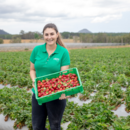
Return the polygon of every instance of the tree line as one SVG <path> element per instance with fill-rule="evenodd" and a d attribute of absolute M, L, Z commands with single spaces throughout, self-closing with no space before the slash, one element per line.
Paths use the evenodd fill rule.
<path fill-rule="evenodd" d="M 89 43 L 126 43 L 130 44 L 130 33 L 86 33 L 88 34 L 80 33 L 67 32 L 63 32 L 61 33 L 60 33 L 62 38 L 65 39 L 72 39 L 75 41 L 73 42 Z M 19 42 L 20 44 L 22 38 L 23 39 L 43 39 L 43 34 L 38 32 L 34 32 L 28 31 L 30 32 L 24 32 L 24 30 L 21 30 L 19 34 L 15 35 L 0 35 L 0 38 L 3 39 L 11 39 L 12 44 L 13 43 L 17 42 L 17 43 Z"/>
<path fill-rule="evenodd" d="M 30 32 L 24 32 L 22 29 L 19 34 L 13 35 L 4 34 L 6 35 L 0 35 L 0 38 L 5 39 L 11 39 L 15 37 L 23 39 L 39 39 L 43 37 L 44 36 L 40 33 L 38 32 L 34 32 L 28 31 Z"/>
<path fill-rule="evenodd" d="M 26 32 L 23 30 L 21 30 L 19 34 L 13 35 L 0 35 L 0 39 L 6 39 L 10 39 L 10 42 L 13 43 L 21 43 L 21 39 L 39 39 L 43 38 L 43 35 L 41 33 L 37 32 L 33 32 L 29 31 L 30 32 Z M 2 41 L 3 40 L 1 40 L 1 41 Z"/>
<path fill-rule="evenodd" d="M 62 35 L 62 37 L 67 39 L 68 38 L 72 39 L 73 37 L 74 42 L 89 43 L 126 43 L 130 44 L 130 33 L 89 33 L 85 34 L 81 33 L 74 33 L 64 32 L 60 35 Z"/>

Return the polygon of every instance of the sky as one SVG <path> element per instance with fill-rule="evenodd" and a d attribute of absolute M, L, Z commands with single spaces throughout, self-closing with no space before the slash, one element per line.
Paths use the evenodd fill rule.
<path fill-rule="evenodd" d="M 0 29 L 1 29 L 11 34 L 19 34 L 21 30 L 24 30 L 24 32 L 35 31 L 42 32 L 44 26 L 49 23 L 55 23 L 58 28 L 59 32 L 75 32 L 75 33 L 83 29 L 87 29 L 93 33 L 104 32 L 130 32 L 130 0 L 25 0 L 27 1 L 19 0 L 0 0 Z"/>

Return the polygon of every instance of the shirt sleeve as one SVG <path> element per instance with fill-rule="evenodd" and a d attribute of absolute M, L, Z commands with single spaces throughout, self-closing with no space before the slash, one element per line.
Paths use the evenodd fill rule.
<path fill-rule="evenodd" d="M 35 61 L 35 47 L 32 52 L 30 58 L 30 60 L 34 65 Z"/>
<path fill-rule="evenodd" d="M 68 50 L 66 48 L 66 50 L 63 54 L 61 61 L 61 66 L 70 65 L 70 58 Z"/>

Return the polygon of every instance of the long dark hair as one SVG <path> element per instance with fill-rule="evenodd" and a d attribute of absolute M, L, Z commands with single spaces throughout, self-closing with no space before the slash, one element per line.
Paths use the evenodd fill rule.
<path fill-rule="evenodd" d="M 58 30 L 55 24 L 51 23 L 47 24 L 46 24 L 43 29 L 43 34 L 44 34 L 45 29 L 49 28 L 53 28 L 56 32 L 57 33 L 59 33 L 57 40 L 56 42 L 63 47 L 66 48 L 66 47 L 63 42 L 62 42 L 60 33 L 58 31 Z"/>

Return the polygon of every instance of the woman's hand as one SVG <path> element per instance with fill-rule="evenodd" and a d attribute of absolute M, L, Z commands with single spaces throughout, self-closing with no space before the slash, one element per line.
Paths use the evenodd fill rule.
<path fill-rule="evenodd" d="M 59 99 L 61 100 L 69 98 L 71 96 L 65 96 L 65 94 L 62 94 L 60 98 Z"/>

